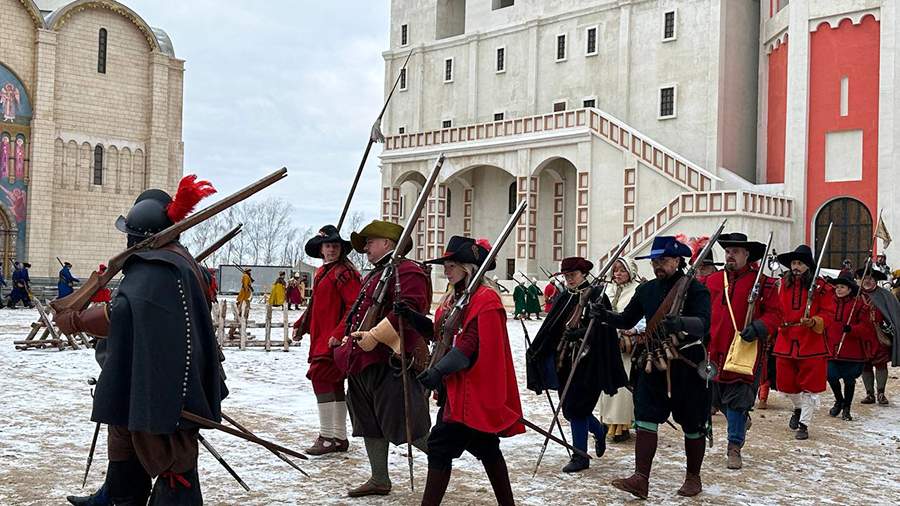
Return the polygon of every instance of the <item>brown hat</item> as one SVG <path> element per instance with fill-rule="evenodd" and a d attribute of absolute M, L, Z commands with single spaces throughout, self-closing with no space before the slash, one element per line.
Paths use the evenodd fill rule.
<path fill-rule="evenodd" d="M 562 260 L 561 264 L 560 271 L 554 274 L 554 275 L 564 274 L 568 272 L 579 271 L 587 273 L 593 268 L 593 263 L 582 257 L 569 257 Z"/>

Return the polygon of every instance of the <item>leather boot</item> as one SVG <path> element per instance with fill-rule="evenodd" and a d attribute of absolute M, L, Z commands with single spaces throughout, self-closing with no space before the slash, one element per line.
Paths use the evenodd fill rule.
<path fill-rule="evenodd" d="M 145 505 L 150 494 L 151 484 L 151 479 L 136 457 L 126 461 L 112 461 L 108 463 L 106 482 L 108 486 L 110 501 L 116 505 Z"/>
<path fill-rule="evenodd" d="M 805 440 L 809 438 L 808 428 L 804 423 L 799 423 L 798 429 L 795 434 L 795 440 Z"/>
<path fill-rule="evenodd" d="M 842 409 L 844 404 L 843 399 L 838 400 L 836 399 L 834 404 L 830 410 L 829 409 L 829 414 L 831 417 L 835 417 L 840 413 Z"/>
<path fill-rule="evenodd" d="M 438 469 L 429 467 L 427 475 L 426 483 L 421 504 L 423 506 L 437 506 L 441 504 L 451 476 L 451 469 Z"/>
<path fill-rule="evenodd" d="M 728 442 L 727 451 L 727 469 L 737 470 L 742 468 L 741 445 L 732 442 Z"/>
<path fill-rule="evenodd" d="M 203 504 L 201 489 L 197 468 L 184 473 L 176 473 L 167 471 L 160 474 L 154 485 L 148 506 L 193 506 Z"/>
<path fill-rule="evenodd" d="M 872 393 L 867 393 L 866 397 L 859 403 L 864 404 L 874 404 L 876 401 L 875 395 Z"/>
<path fill-rule="evenodd" d="M 877 394 L 877 403 L 880 405 L 888 405 L 889 403 L 888 399 L 887 399 L 885 394 L 884 391 L 879 391 Z"/>
<path fill-rule="evenodd" d="M 67 496 L 67 501 L 75 506 L 108 506 L 113 505 L 109 496 L 108 486 L 105 481 L 99 490 L 89 496 Z"/>
<path fill-rule="evenodd" d="M 615 479 L 611 483 L 614 487 L 629 493 L 641 499 L 647 499 L 649 488 L 649 477 L 658 442 L 658 433 L 637 429 L 635 441 L 635 471 L 630 477 L 626 478 Z"/>
<path fill-rule="evenodd" d="M 686 457 L 686 473 L 684 483 L 676 493 L 681 496 L 690 497 L 697 496 L 702 490 L 702 484 L 700 476 L 700 472 L 705 452 L 706 441 L 704 438 L 694 439 L 689 439 L 685 438 L 684 444 Z"/>
<path fill-rule="evenodd" d="M 498 458 L 488 461 L 482 461 L 483 466 L 491 484 L 498 504 L 500 506 L 514 506 L 515 504 L 509 478 L 508 469 L 504 458 L 501 454 Z"/>
<path fill-rule="evenodd" d="M 588 469 L 590 465 L 589 459 L 578 454 L 573 453 L 570 459 L 569 463 L 562 468 L 562 472 L 567 473 L 572 473 L 579 472 L 583 470 Z"/>
<path fill-rule="evenodd" d="M 789 421 L 789 428 L 794 431 L 798 429 L 801 412 L 801 409 L 797 408 L 799 409 L 794 409 L 793 413 Z"/>

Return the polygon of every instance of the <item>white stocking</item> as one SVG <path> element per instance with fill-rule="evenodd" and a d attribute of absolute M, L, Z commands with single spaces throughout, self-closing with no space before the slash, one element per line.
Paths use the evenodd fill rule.
<path fill-rule="evenodd" d="M 347 439 L 346 419 L 347 417 L 347 406 L 345 401 L 337 401 L 333 403 L 333 414 L 332 423 L 333 437 L 343 440 Z"/>

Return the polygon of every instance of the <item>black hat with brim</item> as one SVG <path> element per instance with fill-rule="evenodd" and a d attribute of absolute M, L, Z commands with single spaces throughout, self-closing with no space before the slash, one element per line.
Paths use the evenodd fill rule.
<path fill-rule="evenodd" d="M 843 273 L 836 278 L 830 280 L 831 285 L 843 285 L 848 287 L 854 295 L 856 293 L 859 287 L 857 283 L 849 273 Z"/>
<path fill-rule="evenodd" d="M 876 281 L 886 281 L 888 278 L 885 273 L 878 269 L 869 268 L 868 273 L 865 275 L 870 277 Z M 855 275 L 858 279 L 862 279 L 865 269 L 861 268 L 856 271 Z"/>
<path fill-rule="evenodd" d="M 794 251 L 781 254 L 776 257 L 779 263 L 787 268 L 791 268 L 791 262 L 795 260 L 801 261 L 811 269 L 815 268 L 815 260 L 810 247 L 806 245 L 799 245 Z"/>
<path fill-rule="evenodd" d="M 461 236 L 452 236 L 449 241 L 444 253 L 441 257 L 425 261 L 424 264 L 437 264 L 442 265 L 449 261 L 459 263 L 472 264 L 480 267 L 490 253 L 489 249 L 472 238 Z M 496 268 L 496 262 L 494 258 L 486 269 L 489 271 Z"/>
<path fill-rule="evenodd" d="M 724 249 L 731 247 L 745 248 L 749 253 L 748 261 L 753 262 L 761 260 L 765 254 L 766 245 L 760 242 L 753 241 L 749 241 L 746 234 L 735 232 L 736 233 L 721 234 L 717 242 Z"/>
<path fill-rule="evenodd" d="M 342 256 L 348 255 L 352 249 L 350 241 L 344 240 L 335 226 L 331 225 L 326 225 L 320 229 L 317 235 L 308 240 L 305 246 L 305 253 L 311 257 L 322 259 L 321 245 L 329 243 L 337 243 L 341 245 L 341 252 Z"/>

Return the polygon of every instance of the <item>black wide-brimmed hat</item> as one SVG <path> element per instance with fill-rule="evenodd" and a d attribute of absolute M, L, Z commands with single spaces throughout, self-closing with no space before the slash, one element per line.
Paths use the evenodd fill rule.
<path fill-rule="evenodd" d="M 868 273 L 865 275 L 872 277 L 873 280 L 878 281 L 884 281 L 888 279 L 887 275 L 881 270 L 870 267 Z M 862 279 L 864 272 L 865 268 L 861 268 L 856 271 L 855 275 L 857 279 Z"/>
<path fill-rule="evenodd" d="M 748 262 L 752 262 L 761 260 L 765 254 L 766 245 L 760 242 L 753 241 L 749 241 L 747 235 L 739 232 L 724 234 L 719 235 L 718 244 L 724 248 L 735 247 L 743 248 L 748 250 L 749 254 Z"/>
<path fill-rule="evenodd" d="M 486 259 L 490 252 L 491 247 L 487 240 L 483 239 L 476 240 L 472 238 L 461 236 L 452 236 L 449 241 L 443 255 L 437 258 L 425 261 L 424 264 L 443 264 L 448 261 L 463 263 L 473 264 L 480 267 Z M 494 258 L 488 266 L 487 270 L 490 271 L 496 268 L 496 262 Z"/>
<path fill-rule="evenodd" d="M 780 264 L 790 269 L 792 260 L 798 260 L 802 262 L 812 269 L 815 268 L 815 260 L 810 247 L 804 244 L 800 244 L 794 251 L 778 255 L 777 259 Z"/>
<path fill-rule="evenodd" d="M 717 267 L 725 264 L 722 262 L 716 262 L 714 253 L 711 249 L 702 261 L 702 265 L 707 266 L 715 266 Z"/>
<path fill-rule="evenodd" d="M 841 273 L 838 277 L 829 281 L 833 285 L 842 285 L 846 286 L 850 289 L 852 294 L 856 293 L 859 287 L 853 277 L 850 273 L 844 272 L 846 273 Z"/>
<path fill-rule="evenodd" d="M 317 235 L 308 240 L 305 246 L 305 253 L 311 257 L 322 259 L 321 245 L 328 243 L 337 243 L 341 245 L 342 256 L 349 254 L 352 249 L 350 241 L 343 239 L 335 226 L 329 224 L 324 226 L 319 230 Z"/>
<path fill-rule="evenodd" d="M 579 257 L 570 257 L 564 258 L 561 262 L 559 272 L 552 274 L 555 276 L 571 272 L 580 271 L 586 273 L 592 270 L 594 266 L 592 262 L 582 257 Z"/>

